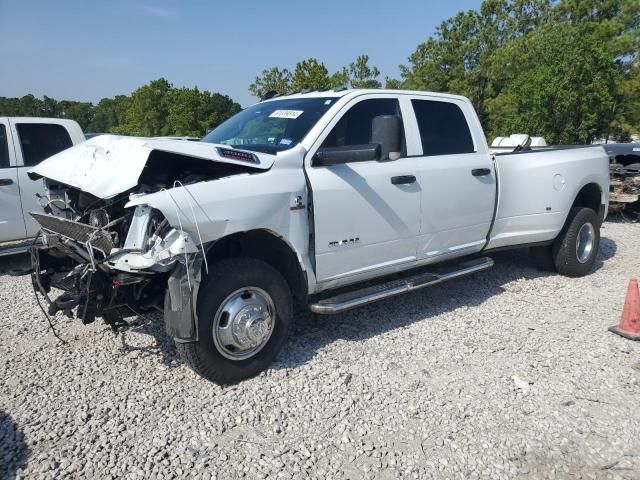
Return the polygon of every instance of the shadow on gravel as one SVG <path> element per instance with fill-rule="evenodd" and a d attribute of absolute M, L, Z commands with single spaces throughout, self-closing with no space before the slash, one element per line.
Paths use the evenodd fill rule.
<path fill-rule="evenodd" d="M 0 410 L 0 479 L 15 480 L 17 471 L 25 467 L 30 452 L 25 442 L 24 436 L 18 425 L 14 423 L 10 416 L 2 410 Z"/>
<path fill-rule="evenodd" d="M 121 341 L 121 351 L 124 353 L 138 352 L 138 354 L 143 356 L 152 355 L 159 356 L 164 364 L 172 368 L 178 366 L 182 361 L 177 352 L 173 339 L 168 336 L 164 329 L 164 321 L 161 314 L 148 314 L 126 319 L 130 326 L 117 333 Z M 131 338 L 130 332 L 134 332 L 150 336 L 154 338 L 154 345 L 137 346 Z"/>
<path fill-rule="evenodd" d="M 513 250 L 490 254 L 496 263 L 493 269 L 474 275 L 406 294 L 336 315 L 315 315 L 305 310 L 297 314 L 291 336 L 272 368 L 295 368 L 311 360 L 319 349 L 339 339 L 354 341 L 364 340 L 424 319 L 461 308 L 480 305 L 489 298 L 504 291 L 503 285 L 519 279 L 525 280 L 554 275 L 536 269 L 533 265 L 527 250 Z M 165 334 L 162 314 L 150 314 L 128 319 L 130 326 L 119 333 L 122 344 L 121 348 L 123 353 L 139 352 L 139 354 L 159 356 L 164 364 L 172 368 L 182 364 L 172 339 Z M 603 266 L 605 261 L 613 257 L 617 249 L 616 242 L 602 236 L 598 257 L 594 266 L 594 272 Z M 155 339 L 153 345 L 137 346 L 131 338 L 131 331 L 151 336 Z"/>
<path fill-rule="evenodd" d="M 0 256 L 0 275 L 4 275 L 16 270 L 22 270 L 26 269 L 30 267 L 30 260 L 28 254 L 18 254 L 12 255 Z"/>
<path fill-rule="evenodd" d="M 555 274 L 539 271 L 534 267 L 527 250 L 514 250 L 494 253 L 490 255 L 495 261 L 494 268 L 478 274 L 419 290 L 340 314 L 332 315 L 317 315 L 307 312 L 301 313 L 296 319 L 290 340 L 271 368 L 295 368 L 311 360 L 322 347 L 340 339 L 356 342 L 370 338 L 392 330 L 401 328 L 416 322 L 461 308 L 478 306 L 491 297 L 504 291 L 503 285 L 516 280 L 528 280 Z M 614 256 L 616 251 L 616 242 L 602 236 L 600 250 L 593 271 L 600 269 L 605 261 Z"/>
<path fill-rule="evenodd" d="M 597 271 L 599 269 L 603 266 L 604 262 L 614 257 L 617 251 L 617 246 L 616 242 L 610 239 L 605 237 L 601 237 L 600 241 L 600 245 L 598 255 L 595 262 L 593 271 Z"/>

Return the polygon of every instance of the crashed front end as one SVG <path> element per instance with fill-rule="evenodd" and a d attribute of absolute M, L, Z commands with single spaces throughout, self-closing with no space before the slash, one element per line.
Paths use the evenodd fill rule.
<path fill-rule="evenodd" d="M 192 268 L 191 279 L 195 284 L 201 252 L 187 232 L 171 227 L 160 212 L 147 206 L 139 206 L 129 209 L 123 208 L 124 199 L 117 197 L 108 201 L 101 201 L 80 192 L 66 189 L 62 192 L 51 189 L 44 213 L 32 212 L 32 217 L 42 226 L 41 245 L 31 249 L 33 283 L 49 302 L 48 313 L 54 316 L 59 310 L 71 317 L 75 314 L 84 324 L 93 322 L 96 317 L 102 317 L 115 328 L 125 316 L 164 309 L 164 297 L 171 274 Z M 183 308 L 183 291 L 173 303 Z M 50 296 L 52 287 L 63 291 L 54 298 Z M 194 332 L 182 332 L 181 336 L 188 336 Z"/>
<path fill-rule="evenodd" d="M 62 311 L 69 317 L 75 316 L 87 325 L 100 316 L 115 329 L 126 317 L 155 310 L 164 312 L 167 332 L 179 341 L 197 339 L 194 302 L 198 289 L 205 250 L 204 242 L 194 230 L 206 215 L 189 189 L 205 182 L 243 173 L 261 171 L 238 160 L 227 160 L 220 148 L 210 144 L 196 145 L 192 142 L 164 141 L 103 136 L 91 140 L 48 159 L 29 173 L 32 178 L 44 178 L 48 195 L 41 197 L 42 212 L 31 212 L 32 217 L 41 225 L 40 244 L 31 249 L 33 287 L 46 298 L 50 316 Z M 145 203 L 147 198 L 158 198 L 159 194 L 171 208 L 166 215 Z"/>

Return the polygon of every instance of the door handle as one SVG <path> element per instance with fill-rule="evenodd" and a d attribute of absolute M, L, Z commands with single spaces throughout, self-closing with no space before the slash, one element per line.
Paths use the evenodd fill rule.
<path fill-rule="evenodd" d="M 478 168 L 472 170 L 472 175 L 477 177 L 478 176 L 485 176 L 490 174 L 491 172 L 492 171 L 488 168 Z"/>
<path fill-rule="evenodd" d="M 406 184 L 411 184 L 416 182 L 416 177 L 413 175 L 404 175 L 400 176 L 397 176 L 391 177 L 391 183 L 395 185 Z"/>
<path fill-rule="evenodd" d="M 2 178 L 4 179 L 0 179 L 0 186 L 6 186 L 11 185 L 13 184 L 13 180 L 9 178 Z"/>

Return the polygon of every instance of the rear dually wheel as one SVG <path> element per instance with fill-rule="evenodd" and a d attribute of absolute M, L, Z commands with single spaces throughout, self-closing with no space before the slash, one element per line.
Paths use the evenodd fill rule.
<path fill-rule="evenodd" d="M 576 277 L 583 276 L 590 272 L 595 262 L 599 248 L 601 222 L 597 214 L 591 209 L 584 207 L 573 207 L 570 212 L 566 224 L 552 246 L 552 253 L 555 266 L 558 272 L 565 276 Z"/>

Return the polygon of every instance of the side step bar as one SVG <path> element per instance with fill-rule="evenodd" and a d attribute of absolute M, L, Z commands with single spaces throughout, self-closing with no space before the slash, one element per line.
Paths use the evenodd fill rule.
<path fill-rule="evenodd" d="M 425 272 L 418 273 L 404 278 L 339 294 L 319 301 L 310 305 L 310 310 L 315 313 L 322 314 L 331 314 L 340 312 L 404 293 L 433 285 L 491 268 L 495 263 L 490 257 L 481 257 Z"/>

